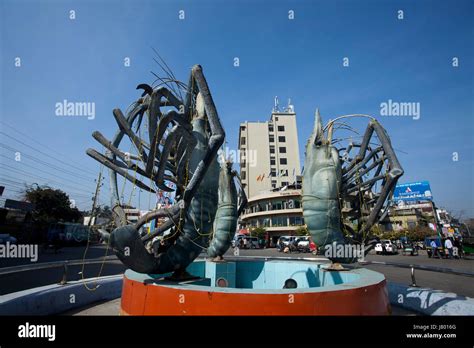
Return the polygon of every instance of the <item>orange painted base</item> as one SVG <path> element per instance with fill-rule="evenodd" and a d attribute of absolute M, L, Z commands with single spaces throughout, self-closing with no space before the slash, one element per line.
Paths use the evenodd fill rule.
<path fill-rule="evenodd" d="M 389 315 L 391 311 L 385 279 L 377 284 L 356 288 L 332 291 L 301 291 L 278 293 L 265 293 L 232 292 L 227 289 L 223 291 L 218 288 L 207 288 L 210 290 L 190 290 L 182 286 L 178 288 L 165 285 L 147 284 L 129 279 L 125 275 L 122 293 L 121 306 L 121 315 L 217 315 L 228 316 L 251 315 L 293 315 L 297 316 L 330 315 Z"/>

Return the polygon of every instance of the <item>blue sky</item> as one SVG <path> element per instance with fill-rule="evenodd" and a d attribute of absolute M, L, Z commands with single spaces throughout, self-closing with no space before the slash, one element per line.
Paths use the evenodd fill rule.
<path fill-rule="evenodd" d="M 150 71 L 159 72 L 151 47 L 156 48 L 180 80 L 187 82 L 190 68 L 198 63 L 202 65 L 226 131 L 228 146 L 236 149 L 239 122 L 269 119 L 274 96 L 278 95 L 282 103 L 290 96 L 297 112 L 301 158 L 304 159 L 304 145 L 311 132 L 314 110 L 319 107 L 324 120 L 343 114 L 366 113 L 376 116 L 389 133 L 406 173 L 399 182 L 429 180 L 437 204 L 465 217 L 474 217 L 473 156 L 474 106 L 473 101 L 474 3 L 470 1 L 278 1 L 47 1 L 1 0 L 0 24 L 1 28 L 1 104 L 0 143 L 63 169 L 70 174 L 23 156 L 21 164 L 12 161 L 13 151 L 0 147 L 1 177 L 10 183 L 23 181 L 45 183 L 20 172 L 6 172 L 7 165 L 47 179 L 53 177 L 24 165 L 30 165 L 59 175 L 53 180 L 70 185 L 71 198 L 75 198 L 82 209 L 91 204 L 88 197 L 93 191 L 98 165 L 84 153 L 88 147 L 100 148 L 90 135 L 96 129 L 110 138 L 117 127 L 111 111 L 117 106 L 123 110 L 140 95 L 134 88 L 140 83 L 151 83 L 154 79 Z M 96 103 L 96 115 L 94 121 L 83 117 L 59 117 L 55 115 L 55 104 L 64 100 Z M 380 103 L 389 100 L 421 103 L 421 118 L 380 116 Z M 4 134 L 17 139 L 75 167 L 68 166 L 31 149 Z M 349 57 L 350 67 L 342 67 L 342 57 Z M 459 67 L 452 68 L 452 57 L 459 57 Z M 295 10 L 295 20 L 288 20 L 288 10 Z M 131 57 L 131 67 L 124 67 L 124 57 Z M 185 20 L 178 19 L 179 10 L 185 10 Z M 240 67 L 233 67 L 234 57 L 240 58 Z M 76 20 L 69 19 L 69 10 L 75 10 Z M 21 67 L 15 67 L 15 57 L 21 57 Z M 397 12 L 404 10 L 404 20 L 397 19 Z M 452 152 L 459 153 L 459 161 L 452 161 Z M 363 131 L 366 121 L 358 121 L 357 126 Z M 102 202 L 107 202 L 107 191 L 103 191 Z M 5 123 L 24 134 L 19 134 Z"/>

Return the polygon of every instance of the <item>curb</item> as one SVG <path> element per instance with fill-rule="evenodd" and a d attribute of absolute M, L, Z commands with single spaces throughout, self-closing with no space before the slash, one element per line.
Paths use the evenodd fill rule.
<path fill-rule="evenodd" d="M 26 290 L 0 296 L 0 315 L 50 315 L 59 314 L 74 309 L 83 307 L 99 301 L 112 300 L 121 296 L 123 280 L 123 274 L 117 275 L 107 276 L 76 281 L 71 281 L 64 285 L 55 284 Z M 87 284 L 90 288 L 94 288 L 98 285 L 100 285 L 97 289 L 92 291 L 87 289 L 83 284 Z"/>

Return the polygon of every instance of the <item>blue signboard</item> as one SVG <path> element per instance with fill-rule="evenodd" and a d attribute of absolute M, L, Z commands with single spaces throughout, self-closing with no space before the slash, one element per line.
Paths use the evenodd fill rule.
<path fill-rule="evenodd" d="M 397 202 L 398 201 L 421 201 L 432 200 L 432 194 L 429 182 L 427 181 L 421 181 L 419 182 L 415 182 L 403 184 L 396 185 L 393 196 L 392 200 Z"/>

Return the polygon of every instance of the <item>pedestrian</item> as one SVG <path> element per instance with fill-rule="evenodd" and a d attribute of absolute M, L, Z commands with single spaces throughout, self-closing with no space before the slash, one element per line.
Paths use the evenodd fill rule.
<path fill-rule="evenodd" d="M 461 259 L 463 255 L 462 244 L 460 237 L 456 237 L 454 241 L 454 247 L 457 248 L 457 252 L 459 259 Z"/>
<path fill-rule="evenodd" d="M 246 250 L 247 246 L 247 238 L 243 238 L 243 246 Z"/>
<path fill-rule="evenodd" d="M 432 257 L 434 258 L 436 258 L 434 257 L 439 258 L 437 250 L 437 244 L 435 240 L 433 239 L 430 244 L 430 245 L 432 249 Z"/>
<path fill-rule="evenodd" d="M 448 251 L 449 255 L 449 258 L 452 259 L 453 257 L 453 244 L 450 238 L 447 238 L 445 241 L 445 247 Z"/>

